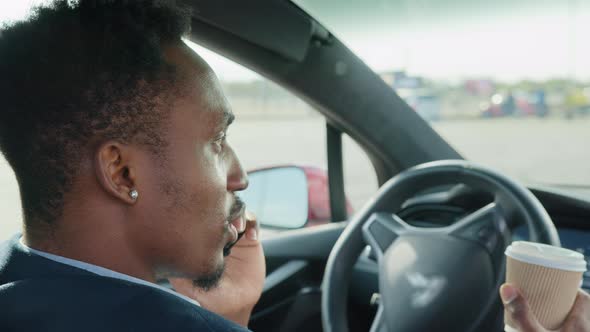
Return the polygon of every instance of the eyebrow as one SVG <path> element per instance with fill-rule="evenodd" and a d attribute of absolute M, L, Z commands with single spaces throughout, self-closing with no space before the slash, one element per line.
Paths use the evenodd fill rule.
<path fill-rule="evenodd" d="M 226 111 L 228 110 L 224 111 L 224 115 L 223 115 L 225 122 L 225 126 L 226 128 L 233 123 L 235 119 L 235 115 L 230 111 Z"/>

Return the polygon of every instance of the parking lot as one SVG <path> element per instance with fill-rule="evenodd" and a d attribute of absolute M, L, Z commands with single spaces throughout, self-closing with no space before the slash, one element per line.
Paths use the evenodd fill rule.
<path fill-rule="evenodd" d="M 457 149 L 464 157 L 494 168 L 528 183 L 538 185 L 565 184 L 587 188 L 577 188 L 576 193 L 590 196 L 590 118 L 568 120 L 561 118 L 511 118 L 487 120 L 478 119 L 449 121 L 434 123 L 435 129 Z M 238 120 L 230 129 L 229 140 L 234 146 L 246 169 L 279 164 L 301 164 L 326 167 L 325 136 L 325 125 L 321 117 L 309 116 L 296 118 L 266 119 L 243 118 Z M 369 161 L 362 150 L 349 139 L 345 139 L 344 151 L 346 191 L 353 206 L 358 209 L 377 189 L 377 182 Z M 0 227 L 0 240 L 20 229 L 21 213 L 17 186 L 12 171 L 2 158 L 0 164 L 0 209 L 2 216 Z"/>

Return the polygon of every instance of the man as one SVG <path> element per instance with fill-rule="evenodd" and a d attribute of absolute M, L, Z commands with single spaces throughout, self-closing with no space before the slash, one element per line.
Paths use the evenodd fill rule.
<path fill-rule="evenodd" d="M 243 331 L 252 309 L 261 294 L 264 277 L 264 259 L 254 218 L 244 215 L 244 207 L 235 193 L 248 187 L 246 175 L 225 136 L 234 117 L 209 66 L 180 40 L 189 27 L 188 13 L 176 7 L 156 1 L 83 1 L 78 5 L 59 0 L 36 10 L 28 20 L 2 29 L 0 40 L 0 147 L 19 181 L 25 230 L 0 248 L 0 331 Z M 155 283 L 167 278 L 180 294 L 164 290 Z M 238 244 L 230 249 L 244 232 Z"/>
<path fill-rule="evenodd" d="M 0 331 L 244 331 L 253 307 L 261 293 L 264 276 L 264 261 L 254 218 L 243 213 L 244 206 L 234 193 L 247 188 L 246 176 L 225 135 L 233 116 L 210 67 L 180 41 L 189 24 L 187 13 L 171 5 L 150 1 L 84 1 L 74 7 L 60 0 L 45 8 L 39 8 L 28 20 L 0 30 L 0 148 L 13 169 L 19 183 L 24 219 L 24 232 L 0 247 Z M 508 308 L 524 331 L 542 331 L 515 289 L 504 287 L 502 295 Z M 589 312 L 587 296 L 581 293 L 570 321 L 574 332 L 588 328 L 582 314 Z M 169 279 L 178 294 L 155 285 L 161 279 Z"/>

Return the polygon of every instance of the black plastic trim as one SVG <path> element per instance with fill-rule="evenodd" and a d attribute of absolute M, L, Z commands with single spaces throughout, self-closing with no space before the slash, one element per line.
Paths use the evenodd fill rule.
<path fill-rule="evenodd" d="M 339 221 L 346 220 L 348 217 L 346 207 L 346 200 L 344 186 L 343 161 L 342 148 L 342 132 L 338 129 L 329 123 L 327 123 L 326 126 L 327 150 L 328 172 L 330 211 L 331 209 L 331 221 Z"/>

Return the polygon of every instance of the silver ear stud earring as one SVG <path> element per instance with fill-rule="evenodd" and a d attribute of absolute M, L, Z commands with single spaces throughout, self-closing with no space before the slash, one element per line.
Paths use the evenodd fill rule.
<path fill-rule="evenodd" d="M 133 189 L 129 192 L 129 196 L 134 200 L 135 200 L 138 198 L 138 194 L 139 195 L 137 190 Z"/>

